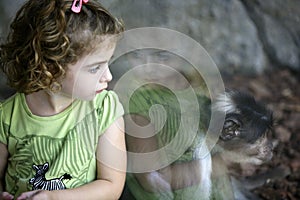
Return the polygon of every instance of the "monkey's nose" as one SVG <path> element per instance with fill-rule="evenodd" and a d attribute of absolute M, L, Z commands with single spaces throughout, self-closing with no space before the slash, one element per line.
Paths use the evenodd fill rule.
<path fill-rule="evenodd" d="M 263 147 L 261 152 L 264 154 L 268 154 L 272 152 L 273 148 L 273 146 L 271 142 L 269 142 Z"/>
<path fill-rule="evenodd" d="M 266 149 L 267 151 L 271 151 L 272 153 L 273 149 L 273 145 L 272 142 L 268 142 L 267 146 L 266 144 Z"/>
<path fill-rule="evenodd" d="M 262 160 L 266 161 L 271 160 L 271 159 L 273 155 L 273 146 L 271 142 L 268 142 L 264 147 L 260 149 L 260 156 L 259 156 Z"/>

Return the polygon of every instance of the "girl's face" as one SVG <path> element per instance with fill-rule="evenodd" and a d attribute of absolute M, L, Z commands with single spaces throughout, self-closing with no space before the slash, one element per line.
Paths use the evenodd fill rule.
<path fill-rule="evenodd" d="M 170 52 L 164 50 L 152 49 L 144 49 L 140 50 L 136 50 L 132 52 L 127 55 L 127 60 L 133 67 L 137 67 L 134 71 L 135 75 L 140 79 L 148 81 L 155 81 L 172 77 L 177 77 L 178 73 L 180 73 L 181 68 L 186 65 L 184 61 L 179 57 L 175 55 Z"/>
<path fill-rule="evenodd" d="M 112 40 L 107 39 L 101 42 L 101 47 L 96 48 L 96 49 L 87 55 L 79 59 L 75 65 L 69 65 L 66 74 L 66 76 L 62 82 L 62 87 L 61 94 L 71 98 L 85 100 L 92 100 L 96 94 L 101 92 L 108 87 L 108 82 L 112 81 L 112 76 L 109 68 L 108 63 L 112 56 L 115 49 L 115 41 L 112 45 Z"/>

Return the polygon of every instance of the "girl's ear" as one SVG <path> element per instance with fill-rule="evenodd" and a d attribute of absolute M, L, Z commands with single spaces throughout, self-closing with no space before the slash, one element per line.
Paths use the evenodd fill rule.
<path fill-rule="evenodd" d="M 228 117 L 230 118 L 226 118 L 224 123 L 222 131 L 220 137 L 221 140 L 227 141 L 232 139 L 240 135 L 240 129 L 242 125 L 241 121 L 234 117 Z"/>

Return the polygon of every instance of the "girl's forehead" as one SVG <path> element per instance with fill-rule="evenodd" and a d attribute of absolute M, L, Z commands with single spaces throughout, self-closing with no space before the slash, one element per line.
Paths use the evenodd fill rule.
<path fill-rule="evenodd" d="M 106 59 L 106 60 L 110 58 L 114 52 L 116 46 L 116 42 L 110 42 L 106 41 L 104 44 L 103 42 L 95 47 L 87 56 L 87 57 L 91 58 Z"/>
<path fill-rule="evenodd" d="M 116 44 L 116 42 L 114 41 L 110 42 L 112 41 L 105 40 L 105 41 L 100 42 L 90 51 L 88 51 L 79 58 L 75 64 L 71 64 L 72 68 L 75 66 L 81 67 L 87 65 L 89 65 L 95 62 L 109 61 L 114 52 Z"/>
<path fill-rule="evenodd" d="M 93 41 L 92 42 L 94 47 L 92 51 L 90 52 L 92 53 L 102 51 L 107 51 L 107 50 L 115 48 L 117 41 L 116 37 L 114 36 L 102 36 L 98 38 Z"/>

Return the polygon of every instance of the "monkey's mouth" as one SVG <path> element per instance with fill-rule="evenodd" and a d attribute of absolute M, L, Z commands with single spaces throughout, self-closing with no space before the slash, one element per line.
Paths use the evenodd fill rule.
<path fill-rule="evenodd" d="M 260 165 L 271 160 L 273 156 L 273 153 L 271 149 L 267 150 L 265 149 L 262 151 L 259 150 L 255 155 L 250 156 L 248 161 L 246 161 L 255 165 Z"/>
<path fill-rule="evenodd" d="M 255 157 L 263 162 L 267 162 L 271 160 L 273 156 L 273 152 L 271 151 L 266 151 L 268 152 L 265 151 L 263 152 L 257 155 L 259 156 Z"/>

